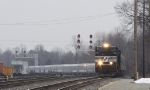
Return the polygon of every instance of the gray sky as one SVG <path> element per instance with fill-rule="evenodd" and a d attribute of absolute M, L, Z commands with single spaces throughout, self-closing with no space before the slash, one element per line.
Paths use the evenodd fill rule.
<path fill-rule="evenodd" d="M 68 48 L 69 51 L 70 47 L 65 45 L 69 45 L 72 37 L 74 35 L 80 34 L 83 40 L 88 42 L 89 40 L 89 35 L 92 34 L 94 35 L 98 32 L 109 32 L 113 30 L 115 26 L 116 27 L 120 25 L 120 23 L 119 19 L 116 14 L 111 13 L 115 13 L 114 6 L 118 3 L 123 1 L 125 0 L 0 0 L 0 13 L 1 11 L 0 18 L 0 47 L 3 51 L 7 49 L 8 48 L 13 48 L 22 44 L 26 45 L 27 49 L 28 50 L 32 49 L 38 44 L 43 44 L 45 48 L 49 51 L 53 48 L 56 47 Z M 20 41 L 15 41 L 15 40 L 19 40 Z M 107 14 L 112 14 L 110 15 Z M 47 42 L 44 41 L 49 41 Z"/>

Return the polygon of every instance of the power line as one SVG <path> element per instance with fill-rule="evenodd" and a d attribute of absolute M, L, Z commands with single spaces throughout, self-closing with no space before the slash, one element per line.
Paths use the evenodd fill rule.
<path fill-rule="evenodd" d="M 45 45 L 41 44 L 44 46 L 50 46 L 54 47 L 52 46 L 60 47 L 64 47 L 65 46 L 70 47 L 70 45 Z M 12 45 L 10 46 L 14 45 L 12 46 L 22 45 L 20 44 L 0 44 L 0 46 L 4 45 L 7 46 Z M 25 46 L 37 46 L 38 44 L 37 45 L 25 44 Z"/>
<path fill-rule="evenodd" d="M 108 13 L 110 14 L 105 14 L 93 16 L 82 17 L 72 18 L 64 19 L 60 20 L 56 20 L 44 21 L 30 22 L 17 23 L 5 24 L 0 24 L 1 25 L 52 25 L 50 24 L 45 24 L 45 23 L 56 22 L 52 24 L 60 24 L 67 23 L 78 22 L 87 20 L 94 19 L 102 17 L 112 15 L 116 13 Z M 64 22 L 59 22 L 61 21 L 66 21 Z M 44 24 L 40 24 L 40 23 L 44 23 Z M 71 20 L 73 21 L 68 21 Z"/>
<path fill-rule="evenodd" d="M 5 42 L 59 42 L 57 43 L 62 42 L 73 42 L 71 41 L 34 41 L 22 40 L 0 40 L 2 43 L 2 41 Z"/>
<path fill-rule="evenodd" d="M 0 40 L 0 42 L 34 42 L 32 43 L 37 42 L 49 42 L 52 43 L 50 42 L 55 43 L 73 43 L 73 41 L 35 41 L 23 40 Z M 87 43 L 89 42 L 82 41 L 82 43 Z"/>

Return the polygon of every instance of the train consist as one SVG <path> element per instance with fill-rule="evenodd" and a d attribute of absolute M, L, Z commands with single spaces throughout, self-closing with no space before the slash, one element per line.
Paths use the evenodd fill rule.
<path fill-rule="evenodd" d="M 13 64 L 14 70 L 14 75 L 91 75 L 95 74 L 95 64 L 93 63 L 76 64 L 67 64 L 51 65 L 35 66 L 27 66 L 27 64 L 23 64 L 26 62 L 24 60 L 22 64 L 21 62 L 20 65 L 15 64 L 14 66 Z"/>
<path fill-rule="evenodd" d="M 52 65 L 34 66 L 28 66 L 28 62 L 24 60 L 12 60 L 11 65 L 12 63 L 13 69 L 13 74 L 16 75 L 50 75 L 88 75 L 99 74 L 99 76 L 120 76 L 124 74 L 125 66 L 125 59 L 121 57 L 121 52 L 116 46 L 112 46 L 108 44 L 105 44 L 101 46 L 96 46 L 95 49 L 95 63 L 91 63 L 75 64 L 66 64 Z"/>
<path fill-rule="evenodd" d="M 101 46 L 96 46 L 95 49 L 95 70 L 98 74 L 99 73 L 100 76 L 122 76 L 124 74 L 125 66 L 125 59 L 123 59 L 121 55 L 121 51 L 115 46 L 112 46 L 108 44 L 105 44 Z"/>

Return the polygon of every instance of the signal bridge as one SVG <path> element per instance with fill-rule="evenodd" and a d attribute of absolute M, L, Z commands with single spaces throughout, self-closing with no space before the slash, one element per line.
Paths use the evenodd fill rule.
<path fill-rule="evenodd" d="M 35 66 L 38 66 L 38 54 L 28 54 L 22 53 L 24 54 L 17 54 L 16 53 L 15 58 L 23 59 L 24 58 L 35 58 Z"/>

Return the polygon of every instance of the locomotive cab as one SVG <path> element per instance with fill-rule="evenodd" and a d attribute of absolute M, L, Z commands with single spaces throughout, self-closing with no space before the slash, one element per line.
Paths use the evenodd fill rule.
<path fill-rule="evenodd" d="M 116 46 L 112 46 L 108 44 L 104 44 L 103 46 L 96 46 L 95 49 L 95 71 L 101 76 L 114 76 L 118 74 L 121 68 L 120 64 L 121 60 L 120 55 L 121 57 L 121 52 Z"/>

